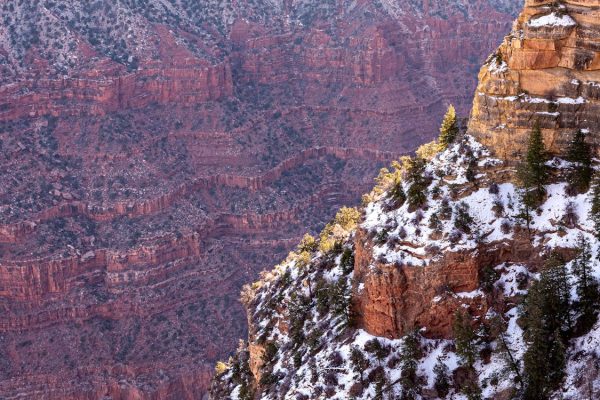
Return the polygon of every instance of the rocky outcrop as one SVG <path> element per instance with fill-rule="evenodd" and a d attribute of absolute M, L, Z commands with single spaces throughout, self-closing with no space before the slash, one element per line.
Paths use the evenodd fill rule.
<path fill-rule="evenodd" d="M 568 183 L 560 180 L 545 186 L 547 195 L 528 225 L 518 223 L 523 204 L 514 181 L 496 181 L 499 166 L 508 167 L 468 135 L 429 160 L 422 173 L 431 180 L 423 190 L 431 193 L 423 207 L 412 207 L 394 193 L 411 193 L 413 182 L 392 183 L 371 193 L 373 199 L 360 213 L 340 212 L 332 229 L 325 229 L 312 247 L 307 239 L 287 259 L 242 292 L 249 323 L 248 343 L 240 344 L 237 354 L 220 366 L 209 391 L 214 400 L 249 392 L 255 399 L 286 398 L 300 392 L 307 398 L 332 397 L 371 399 L 378 386 L 376 374 L 382 374 L 386 393 L 399 397 L 411 387 L 424 399 L 448 399 L 464 390 L 465 380 L 486 391 L 485 398 L 498 400 L 512 398 L 519 392 L 519 382 L 531 370 L 518 367 L 532 354 L 530 338 L 533 305 L 528 294 L 536 288 L 540 296 L 552 302 L 557 294 L 545 292 L 560 286 L 573 305 L 570 277 L 577 277 L 577 266 L 588 265 L 597 272 L 599 266 L 584 249 L 598 246 L 586 206 L 591 192 L 570 196 L 565 194 Z M 564 379 L 551 389 L 559 396 L 564 392 L 574 399 L 589 395 L 589 386 L 599 375 L 593 367 L 600 330 L 597 323 L 583 332 L 575 329 L 565 344 Z M 448 391 L 444 392 L 434 384 L 441 368 L 447 370 Z M 488 384 L 509 365 L 516 366 L 502 384 Z M 346 232 L 340 224 L 354 214 L 357 226 Z M 401 382 L 408 368 L 418 377 L 414 382 Z M 567 211 L 573 223 L 557 227 Z M 328 247 L 330 236 L 337 238 L 337 246 Z M 465 178 L 469 168 L 477 180 Z M 539 386 L 527 388 L 537 393 Z M 415 355 L 405 355 L 415 349 Z"/>
<path fill-rule="evenodd" d="M 484 317 L 489 307 L 486 297 L 475 293 L 481 286 L 483 269 L 492 265 L 500 265 L 505 262 L 524 263 L 534 268 L 541 263 L 540 251 L 532 251 L 530 241 L 525 232 L 519 232 L 512 241 L 485 244 L 477 249 L 460 252 L 447 251 L 428 265 L 384 264 L 373 258 L 373 243 L 366 233 L 359 230 L 355 242 L 356 252 L 354 290 L 354 304 L 360 326 L 373 335 L 395 339 L 400 338 L 418 328 L 423 328 L 424 337 L 437 338 L 452 338 L 452 323 L 455 311 L 462 307 L 468 310 L 472 316 Z M 572 252 L 566 251 L 565 255 L 572 257 Z"/>
<path fill-rule="evenodd" d="M 589 140 L 595 144 L 599 142 L 598 132 L 600 109 L 600 18 L 597 1 L 566 1 L 558 2 L 546 1 L 527 1 L 525 8 L 516 22 L 513 31 L 481 70 L 469 127 L 469 131 L 504 159 L 516 159 L 521 154 L 529 132 L 537 121 L 541 126 L 547 146 L 552 153 L 560 153 L 578 128 L 590 131 Z"/>
<path fill-rule="evenodd" d="M 426 335 L 434 338 L 451 337 L 451 325 L 453 312 L 457 309 L 457 304 L 464 304 L 474 311 L 475 315 L 483 315 L 487 309 L 481 298 L 471 299 L 457 299 L 449 293 L 476 291 L 479 286 L 480 267 L 484 264 L 471 252 L 464 254 L 450 253 L 429 266 L 388 265 L 378 263 L 372 256 L 372 247 L 362 231 L 356 238 L 356 258 L 355 267 L 354 296 L 355 310 L 360 320 L 359 325 L 373 335 L 397 339 L 417 328 L 425 328 Z"/>

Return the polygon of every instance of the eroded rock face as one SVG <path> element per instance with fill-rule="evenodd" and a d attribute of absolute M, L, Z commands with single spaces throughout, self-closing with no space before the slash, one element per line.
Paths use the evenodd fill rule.
<path fill-rule="evenodd" d="M 0 31 L 0 353 L 0 394 L 36 399 L 41 389 L 49 399 L 197 399 L 204 393 L 215 362 L 231 353 L 247 329 L 238 299 L 241 285 L 256 278 L 257 272 L 281 258 L 307 230 L 320 228 L 341 205 L 356 204 L 381 166 L 436 135 L 438 122 L 450 101 L 466 114 L 475 82 L 473 72 L 508 28 L 516 6 L 501 9 L 494 1 L 461 1 L 417 7 L 406 1 L 365 2 L 341 1 L 338 8 L 322 1 L 280 2 L 187 1 L 170 10 L 151 0 L 154 8 L 115 2 L 87 8 L 87 3 L 59 0 L 54 2 L 3 4 Z"/>
<path fill-rule="evenodd" d="M 373 243 L 364 232 L 359 230 L 355 240 L 356 253 L 353 288 L 353 302 L 358 319 L 359 326 L 374 335 L 394 339 L 400 338 L 416 329 L 421 329 L 424 336 L 431 338 L 452 338 L 452 326 L 455 311 L 463 307 L 474 317 L 484 317 L 490 305 L 485 296 L 472 294 L 481 287 L 482 271 L 491 265 L 498 265 L 508 261 L 517 263 L 522 262 L 534 267 L 540 263 L 539 251 L 532 250 L 529 239 L 525 232 L 516 232 L 514 240 L 487 244 L 475 250 L 456 252 L 448 251 L 427 265 L 385 264 L 373 258 Z M 567 251 L 565 255 L 573 256 Z"/>
<path fill-rule="evenodd" d="M 512 34 L 507 36 L 495 55 L 491 57 L 481 71 L 469 127 L 469 131 L 504 159 L 516 159 L 521 153 L 530 131 L 536 121 L 540 123 L 547 147 L 554 153 L 560 153 L 578 129 L 590 130 L 589 141 L 597 144 L 600 109 L 600 13 L 597 1 L 567 1 L 556 5 L 551 1 L 527 1 L 525 8 L 515 23 Z"/>
<path fill-rule="evenodd" d="M 355 281 L 355 303 L 361 326 L 373 335 L 391 338 L 399 338 L 412 330 L 425 327 L 427 336 L 436 337 L 450 337 L 452 317 L 458 303 L 467 305 L 475 315 L 481 315 L 487 310 L 480 297 L 473 302 L 468 299 L 458 299 L 446 295 L 453 292 L 468 292 L 476 290 L 479 286 L 480 259 L 470 252 L 465 254 L 448 253 L 442 259 L 427 267 L 420 266 L 392 265 L 381 264 L 373 259 L 368 239 L 362 233 L 357 235 L 356 248 Z"/>

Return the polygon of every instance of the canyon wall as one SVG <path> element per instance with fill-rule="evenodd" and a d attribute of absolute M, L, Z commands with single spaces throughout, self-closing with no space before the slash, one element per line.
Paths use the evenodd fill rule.
<path fill-rule="evenodd" d="M 222 99 L 232 95 L 233 89 L 230 64 L 226 62 L 219 65 L 196 65 L 176 67 L 149 66 L 136 72 L 126 73 L 107 62 L 90 72 L 88 77 L 55 79 L 24 78 L 13 84 L 0 88 L 0 95 L 3 100 L 0 104 L 0 121 L 7 121 L 27 117 L 33 118 L 50 115 L 57 116 L 101 115 L 127 108 L 132 109 L 141 109 L 152 103 L 164 104 L 175 103 L 184 106 L 201 102 Z"/>
<path fill-rule="evenodd" d="M 318 231 L 341 205 L 357 204 L 381 166 L 436 136 L 440 118 L 451 102 L 466 116 L 476 82 L 474 72 L 509 27 L 515 9 L 501 9 L 492 1 L 462 2 L 458 5 L 429 5 L 422 11 L 405 2 L 337 2 L 334 8 L 323 2 L 201 2 L 201 11 L 187 1 L 168 11 L 152 0 L 153 8 L 110 2 L 101 9 L 63 0 L 41 4 L 2 5 L 0 32 L 0 360 L 0 396 L 29 398 L 154 400 L 203 398 L 216 360 L 227 358 L 247 331 L 238 297 L 242 285 L 255 279 L 259 271 L 284 257 L 306 231 Z"/>

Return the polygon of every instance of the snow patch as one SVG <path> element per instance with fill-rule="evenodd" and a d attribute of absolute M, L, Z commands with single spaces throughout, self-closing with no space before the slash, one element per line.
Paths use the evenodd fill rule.
<path fill-rule="evenodd" d="M 539 17 L 534 17 L 528 22 L 528 26 L 533 28 L 550 27 L 572 27 L 577 25 L 574 19 L 569 16 L 570 15 L 564 14 L 560 15 L 554 12 L 553 13 Z"/>

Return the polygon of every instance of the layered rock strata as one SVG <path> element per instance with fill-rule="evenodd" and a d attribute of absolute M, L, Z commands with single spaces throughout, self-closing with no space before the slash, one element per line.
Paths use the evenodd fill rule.
<path fill-rule="evenodd" d="M 380 167 L 435 135 L 440 117 L 450 101 L 466 114 L 475 82 L 472 72 L 508 28 L 515 7 L 501 8 L 502 1 L 461 1 L 450 4 L 425 4 L 423 8 L 406 1 L 359 2 L 281 1 L 228 2 L 207 0 L 165 5 L 163 1 L 86 3 L 59 0 L 0 4 L 0 397 L 75 399 L 117 398 L 127 400 L 198 399 L 204 394 L 215 360 L 227 357 L 247 329 L 237 297 L 243 283 L 253 280 L 259 271 L 285 255 L 306 231 L 320 228 L 342 204 L 356 204 Z"/>
<path fill-rule="evenodd" d="M 580 129 L 590 131 L 589 140 L 595 144 L 599 141 L 598 131 L 600 110 L 600 13 L 597 1 L 567 1 L 558 2 L 550 1 L 527 1 L 524 10 L 515 23 L 512 33 L 506 37 L 499 49 L 487 62 L 481 70 L 469 127 L 469 131 L 504 159 L 516 159 L 522 153 L 526 139 L 534 124 L 539 123 L 550 151 L 556 154 L 562 152 L 574 133 Z"/>

